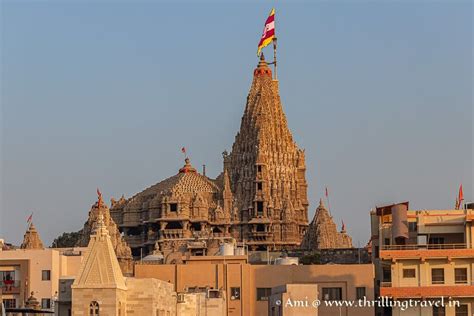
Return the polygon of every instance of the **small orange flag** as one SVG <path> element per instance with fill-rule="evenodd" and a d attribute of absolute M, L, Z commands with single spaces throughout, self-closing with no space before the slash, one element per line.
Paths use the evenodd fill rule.
<path fill-rule="evenodd" d="M 458 209 L 460 209 L 462 204 L 463 199 L 464 201 L 463 192 L 463 187 L 461 183 L 459 190 L 458 197 Z"/>

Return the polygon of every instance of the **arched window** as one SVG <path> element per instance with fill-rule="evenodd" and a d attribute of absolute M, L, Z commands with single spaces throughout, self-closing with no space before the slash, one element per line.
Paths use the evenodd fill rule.
<path fill-rule="evenodd" d="M 93 316 L 99 316 L 99 303 L 96 301 L 92 301 L 90 304 L 90 314 L 88 315 Z"/>

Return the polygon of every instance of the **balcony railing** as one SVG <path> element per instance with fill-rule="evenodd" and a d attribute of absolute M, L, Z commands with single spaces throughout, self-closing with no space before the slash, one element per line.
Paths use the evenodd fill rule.
<path fill-rule="evenodd" d="M 454 286 L 460 286 L 458 287 L 467 286 L 474 286 L 474 280 L 470 281 L 468 280 L 461 282 L 450 283 L 443 281 L 439 280 L 432 280 L 432 282 L 425 286 L 433 285 L 437 285 Z M 380 287 L 387 288 L 391 288 L 392 286 L 392 282 L 391 282 L 383 281 L 385 282 L 380 282 Z M 399 288 L 401 287 L 406 288 L 418 287 L 422 286 L 418 283 L 419 284 L 409 285 L 401 285 L 397 287 Z"/>
<path fill-rule="evenodd" d="M 164 239 L 168 239 L 183 238 L 184 236 L 184 234 L 183 229 L 166 229 L 161 231 L 162 235 Z"/>
<path fill-rule="evenodd" d="M 10 281 L 4 280 L 6 281 L 0 281 L 0 287 L 2 291 L 3 294 L 19 294 L 20 292 L 20 288 L 21 284 L 19 280 L 13 281 L 14 280 Z"/>
<path fill-rule="evenodd" d="M 453 244 L 418 244 L 396 245 L 384 245 L 382 246 L 382 250 L 410 250 L 431 249 L 467 249 L 467 244 L 463 243 L 455 243 Z"/>

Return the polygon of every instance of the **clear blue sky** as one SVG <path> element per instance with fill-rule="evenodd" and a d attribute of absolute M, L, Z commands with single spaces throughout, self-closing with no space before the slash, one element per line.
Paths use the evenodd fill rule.
<path fill-rule="evenodd" d="M 209 176 L 215 176 L 222 170 L 221 151 L 230 149 L 239 126 L 257 57 L 256 46 L 272 2 L 219 3 L 215 2 L 189 3 L 92 1 L 3 1 L 1 19 L 1 95 L 2 171 L 0 235 L 10 242 L 20 243 L 25 229 L 27 216 L 33 211 L 35 223 L 47 245 L 62 231 L 80 230 L 96 197 L 96 187 L 100 187 L 106 198 L 131 195 L 175 173 L 183 163 L 180 148 L 185 145 L 196 168 L 206 163 Z M 395 1 L 389 2 L 325 1 L 293 4 L 284 2 L 276 4 L 276 29 L 279 40 L 279 66 L 280 92 L 290 127 L 299 146 L 306 149 L 311 218 L 325 187 L 329 186 L 332 211 L 338 226 L 343 218 L 356 243 L 364 245 L 369 237 L 369 210 L 377 204 L 406 200 L 416 209 L 453 208 L 459 183 L 463 183 L 466 199 L 473 199 L 472 71 L 472 1 Z"/>

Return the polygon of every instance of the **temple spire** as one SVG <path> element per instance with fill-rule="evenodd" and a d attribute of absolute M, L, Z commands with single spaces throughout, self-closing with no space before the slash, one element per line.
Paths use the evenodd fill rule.
<path fill-rule="evenodd" d="M 30 222 L 29 226 L 26 232 L 25 233 L 23 241 L 20 247 L 22 249 L 44 249 L 43 243 L 33 223 L 34 222 Z"/>
<path fill-rule="evenodd" d="M 86 288 L 90 289 L 99 288 L 111 288 L 126 289 L 125 280 L 115 253 L 108 230 L 105 224 L 103 215 L 99 213 L 97 219 L 93 233 L 91 235 L 86 254 L 72 288 L 75 289 Z"/>
<path fill-rule="evenodd" d="M 290 131 L 280 98 L 277 82 L 272 77 L 272 71 L 262 53 L 259 62 L 253 73 L 253 78 L 241 123 L 240 130 L 236 135 L 231 154 L 223 158 L 227 167 L 227 160 L 232 192 L 236 198 L 238 211 L 249 221 L 248 227 L 244 227 L 244 231 L 249 230 L 241 238 L 248 240 L 250 244 L 255 240 L 256 247 L 265 246 L 277 247 L 274 241 L 278 242 L 278 248 L 293 248 L 299 245 L 307 226 L 307 211 L 308 207 L 305 171 L 304 153 L 296 144 Z M 261 220 L 263 217 L 268 224 L 264 231 L 270 232 L 269 236 L 263 239 L 252 233 L 255 227 L 252 220 Z M 271 224 L 274 214 L 285 214 L 286 221 L 281 224 L 281 229 L 274 229 Z"/>

